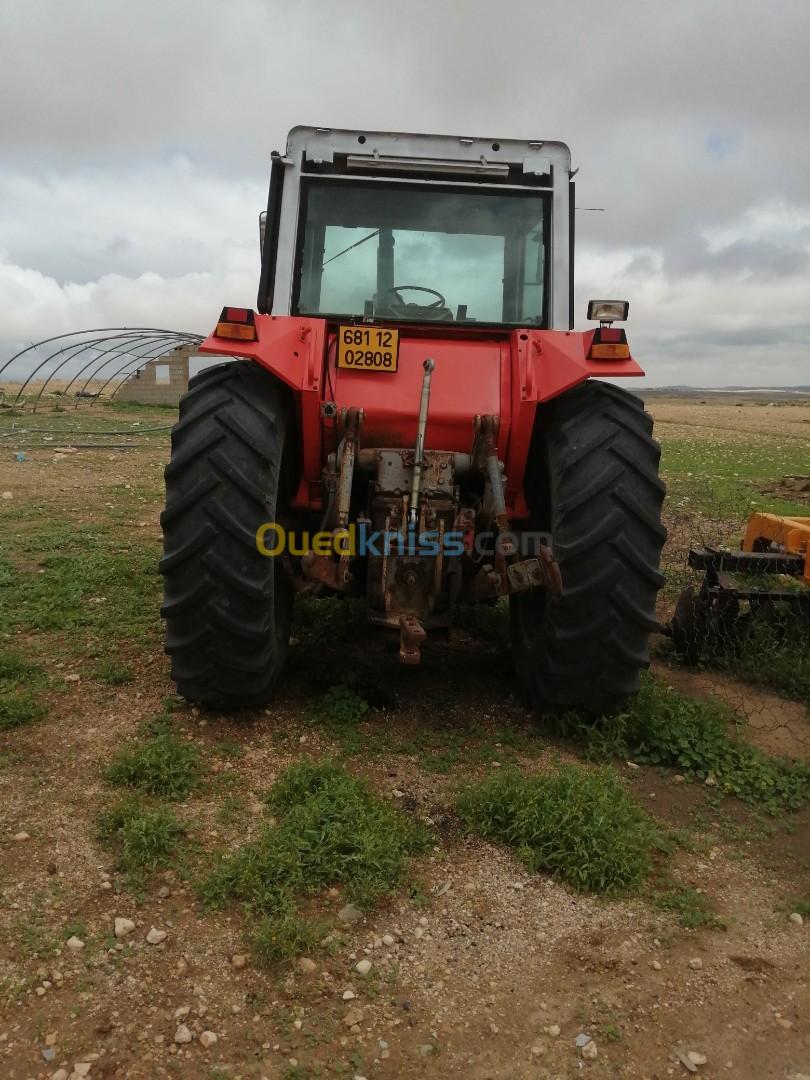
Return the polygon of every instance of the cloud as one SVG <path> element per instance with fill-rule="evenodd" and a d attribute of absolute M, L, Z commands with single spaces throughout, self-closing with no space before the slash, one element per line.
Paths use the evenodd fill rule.
<path fill-rule="evenodd" d="M 592 1 L 458 0 L 412 0 L 407 5 L 351 0 L 332 6 L 319 0 L 231 0 L 226 9 L 197 0 L 22 3 L 0 0 L 0 77 L 2 160 L 0 164 L 0 357 L 17 341 L 101 321 L 162 323 L 205 330 L 223 302 L 253 303 L 258 275 L 256 214 L 265 201 L 270 149 L 283 148 L 286 131 L 296 123 L 564 139 L 573 147 L 579 205 L 605 207 L 605 213 L 581 214 L 578 223 L 578 314 L 589 295 L 611 292 L 631 298 L 631 339 L 659 382 L 683 382 L 680 372 L 700 371 L 704 382 L 776 379 L 806 381 L 808 352 L 801 336 L 809 292 L 810 144 L 805 135 L 810 76 L 803 43 L 810 39 L 810 6 L 803 0 L 782 0 L 778 18 L 765 18 L 755 0 L 688 0 L 673 6 L 634 0 L 608 6 Z M 748 345 L 727 335 L 750 334 Z"/>

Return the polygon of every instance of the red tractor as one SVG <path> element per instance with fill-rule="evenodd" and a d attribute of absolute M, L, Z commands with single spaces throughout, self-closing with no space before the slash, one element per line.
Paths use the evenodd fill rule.
<path fill-rule="evenodd" d="M 299 128 L 290 131 L 285 155 L 273 153 L 268 208 L 261 221 L 262 261 L 257 311 L 227 306 L 201 351 L 236 357 L 199 374 L 182 400 L 166 475 L 164 607 L 173 678 L 185 698 L 214 706 L 254 705 L 271 699 L 287 653 L 293 595 L 298 591 L 364 596 L 369 622 L 398 635 L 401 661 L 416 664 L 430 632 L 449 628 L 456 605 L 509 597 L 514 664 L 523 692 L 537 708 L 614 709 L 636 690 L 653 628 L 662 541 L 659 449 L 640 399 L 602 379 L 642 375 L 616 322 L 627 318 L 625 301 L 591 301 L 588 316 L 599 328 L 573 331 L 574 188 L 568 147 L 561 143 Z"/>

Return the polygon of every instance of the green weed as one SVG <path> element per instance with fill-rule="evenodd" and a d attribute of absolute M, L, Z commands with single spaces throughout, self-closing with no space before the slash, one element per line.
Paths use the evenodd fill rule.
<path fill-rule="evenodd" d="M 24 726 L 44 718 L 47 713 L 47 708 L 39 698 L 27 691 L 14 692 L 0 693 L 0 730 L 8 730 Z"/>
<path fill-rule="evenodd" d="M 370 905 L 391 891 L 404 879 L 410 857 L 425 848 L 429 837 L 424 829 L 406 819 L 373 793 L 367 784 L 330 762 L 302 762 L 290 767 L 270 790 L 267 803 L 281 821 L 265 830 L 258 840 L 225 857 L 200 887 L 202 899 L 216 907 L 232 900 L 241 901 L 250 912 L 271 921 L 261 927 L 259 951 L 266 957 L 284 950 L 284 942 L 296 939 L 298 899 L 330 885 L 343 884 L 347 895 L 359 904 Z"/>
<path fill-rule="evenodd" d="M 312 951 L 318 946 L 326 931 L 322 925 L 302 917 L 294 909 L 290 908 L 269 916 L 262 917 L 249 937 L 251 951 L 259 964 L 267 966 L 275 962 L 289 960 Z"/>
<path fill-rule="evenodd" d="M 125 685 L 134 682 L 134 675 L 132 669 L 128 666 L 116 661 L 107 661 L 98 666 L 94 674 L 96 678 L 108 685 L 115 686 Z"/>
<path fill-rule="evenodd" d="M 655 896 L 653 902 L 661 910 L 677 914 L 680 925 L 688 929 L 696 929 L 702 927 L 715 928 L 724 927 L 724 923 L 717 917 L 705 895 L 688 886 L 672 882 L 669 887 Z"/>
<path fill-rule="evenodd" d="M 26 725 L 43 718 L 47 712 L 46 706 L 36 692 L 47 685 L 48 679 L 43 671 L 14 652 L 4 650 L 0 652 L 0 730 L 8 730 Z"/>
<path fill-rule="evenodd" d="M 169 864 L 176 853 L 185 832 L 173 813 L 164 808 L 149 808 L 135 796 L 127 796 L 99 816 L 97 834 L 100 841 L 117 853 L 119 868 L 131 874 L 154 871 Z"/>
<path fill-rule="evenodd" d="M 158 722 L 152 734 L 125 747 L 116 755 L 105 771 L 105 779 L 112 784 L 131 788 L 142 793 L 176 800 L 185 798 L 198 785 L 203 773 L 199 750 L 191 743 L 179 737 L 167 727 Z"/>
<path fill-rule="evenodd" d="M 610 769 L 590 769 L 568 765 L 551 772 L 526 777 L 514 769 L 502 770 L 461 790 L 456 807 L 467 828 L 489 839 L 499 840 L 513 847 L 530 872 L 544 871 L 580 891 L 615 894 L 639 887 L 651 870 L 651 849 L 664 847 L 664 837 L 629 794 Z"/>
<path fill-rule="evenodd" d="M 321 646 L 352 639 L 355 634 L 366 626 L 365 608 L 362 601 L 343 597 L 332 597 L 320 599 L 303 596 L 296 596 L 293 613 L 292 635 L 302 646 Z"/>
<path fill-rule="evenodd" d="M 502 599 L 494 603 L 459 604 L 453 611 L 453 626 L 482 639 L 507 645 L 510 640 L 510 617 L 508 600 Z"/>
<path fill-rule="evenodd" d="M 759 621 L 748 626 L 737 624 L 726 637 L 710 642 L 703 656 L 704 666 L 728 670 L 746 682 L 773 689 L 782 696 L 800 701 L 810 708 L 810 627 L 796 615 L 784 614 L 773 621 Z"/>
<path fill-rule="evenodd" d="M 689 697 L 669 688 L 652 676 L 644 676 L 638 694 L 627 711 L 594 725 L 573 714 L 548 720 L 563 734 L 584 739 L 592 757 L 630 756 L 637 762 L 674 768 L 691 777 L 703 781 L 711 776 L 716 790 L 773 814 L 801 807 L 810 795 L 810 771 L 802 764 L 794 764 L 770 757 L 732 733 L 737 718 L 721 705 Z"/>
<path fill-rule="evenodd" d="M 350 687 L 346 685 L 337 685 L 330 688 L 310 711 L 311 718 L 328 726 L 343 727 L 355 725 L 361 721 L 367 714 L 369 710 L 369 703 Z"/>

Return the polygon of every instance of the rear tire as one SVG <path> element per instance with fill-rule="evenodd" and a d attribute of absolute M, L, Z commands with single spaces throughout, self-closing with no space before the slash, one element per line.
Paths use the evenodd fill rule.
<path fill-rule="evenodd" d="M 164 555 L 160 567 L 164 580 L 164 602 L 161 613 L 166 620 L 166 651 L 171 657 L 172 676 L 182 697 L 211 706 L 248 706 L 267 702 L 272 695 L 286 658 L 291 616 L 292 589 L 279 560 L 259 554 L 255 532 L 263 522 L 275 521 L 286 496 L 284 452 L 288 426 L 284 389 L 266 372 L 249 361 L 235 361 L 207 369 L 193 379 L 180 404 L 180 418 L 171 435 L 171 459 L 165 471 L 166 507 L 161 517 L 164 536 Z"/>
<path fill-rule="evenodd" d="M 550 532 L 564 587 L 560 596 L 537 590 L 510 597 L 513 656 L 518 678 L 531 704 L 541 710 L 580 708 L 592 714 L 612 713 L 638 690 L 640 672 L 649 666 L 648 634 L 660 628 L 655 615 L 656 596 L 665 580 L 658 567 L 666 532 L 660 521 L 665 488 L 657 473 L 661 449 L 652 436 L 652 421 L 639 398 L 610 384 L 588 380 L 538 411 L 526 474 L 525 491 L 531 514 L 531 528 Z"/>

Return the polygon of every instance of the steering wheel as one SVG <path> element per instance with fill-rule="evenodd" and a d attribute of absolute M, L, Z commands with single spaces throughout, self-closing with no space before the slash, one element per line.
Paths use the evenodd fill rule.
<path fill-rule="evenodd" d="M 389 298 L 393 298 L 401 307 L 416 306 L 422 306 L 427 310 L 434 310 L 446 307 L 446 302 L 445 298 L 441 293 L 434 289 L 416 285 L 403 285 L 389 288 L 384 292 L 379 303 L 383 305 L 390 303 Z M 424 305 L 408 305 L 401 295 L 402 290 L 415 291 L 431 295 L 436 298 L 432 303 Z"/>

